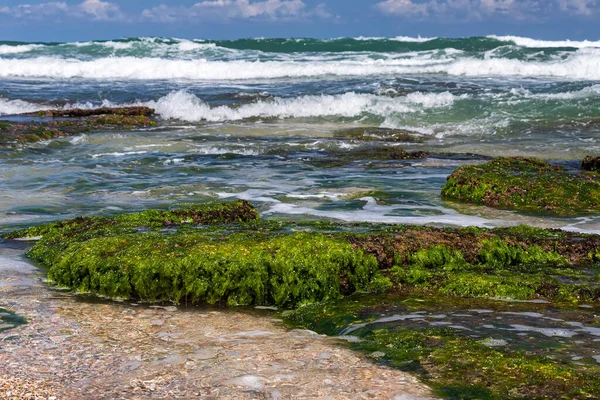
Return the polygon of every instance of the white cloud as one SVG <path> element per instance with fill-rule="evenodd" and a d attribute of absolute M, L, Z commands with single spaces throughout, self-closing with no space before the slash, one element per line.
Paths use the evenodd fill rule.
<path fill-rule="evenodd" d="M 48 2 L 36 4 L 24 4 L 0 7 L 0 13 L 8 16 L 14 19 L 30 19 L 37 20 L 46 19 L 50 17 L 69 17 L 90 18 L 95 20 L 114 21 L 124 20 L 124 15 L 117 4 L 111 2 L 99 0 L 86 0 L 81 3 L 76 5 L 70 5 L 65 2 Z"/>
<path fill-rule="evenodd" d="M 31 4 L 22 4 L 10 7 L 6 6 L 0 8 L 0 14 L 4 14 L 19 19 L 25 18 L 34 19 L 40 19 L 55 15 L 63 14 L 68 11 L 69 7 L 65 2 L 47 2 L 49 3 Z"/>
<path fill-rule="evenodd" d="M 120 20 L 124 19 L 124 15 L 121 11 L 119 6 L 114 3 L 112 3 L 100 0 L 85 0 L 84 2 L 78 5 L 78 8 L 85 14 L 91 17 L 96 20 Z"/>
<path fill-rule="evenodd" d="M 502 16 L 514 19 L 536 19 L 558 11 L 574 15 L 591 15 L 598 11 L 596 7 L 598 0 L 478 0 L 384 0 L 375 5 L 382 13 L 386 14 L 425 19 L 429 18 L 450 19 L 464 18 L 472 20 L 479 20 L 493 16 Z"/>
<path fill-rule="evenodd" d="M 240 19 L 253 19 L 282 20 L 299 19 L 314 16 L 321 18 L 330 18 L 334 16 L 327 9 L 325 4 L 321 4 L 312 10 L 308 10 L 303 0 L 268 0 L 251 2 L 250 0 L 206 0 L 195 3 L 190 7 L 161 5 L 148 9 L 143 10 L 141 14 L 142 19 L 158 22 L 173 22 L 181 20 L 189 21 L 215 19 L 221 20 Z"/>

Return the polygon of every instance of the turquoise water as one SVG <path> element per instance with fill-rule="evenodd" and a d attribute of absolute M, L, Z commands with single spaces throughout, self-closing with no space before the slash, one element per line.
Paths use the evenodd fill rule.
<path fill-rule="evenodd" d="M 53 108 L 146 105 L 156 108 L 160 126 L 133 132 L 102 132 L 0 150 L 0 225 L 9 227 L 80 215 L 105 214 L 191 202 L 239 198 L 254 201 L 265 217 L 320 218 L 344 220 L 443 225 L 505 226 L 519 223 L 595 232 L 600 231 L 600 218 L 558 219 L 524 215 L 444 202 L 438 196 L 447 176 L 458 166 L 502 155 L 536 156 L 576 168 L 581 157 L 600 152 L 600 42 L 549 42 L 517 37 L 449 38 L 400 38 L 282 39 L 244 39 L 232 41 L 189 40 L 169 38 L 141 38 L 69 43 L 32 43 L 0 42 L 0 120 L 15 114 Z M 347 163 L 330 162 L 345 152 L 396 146 L 431 152 L 428 159 L 398 162 L 357 159 Z M 382 137 L 367 143 L 345 138 L 337 131 L 355 127 L 381 127 L 412 130 L 424 139 L 421 143 L 392 143 Z"/>

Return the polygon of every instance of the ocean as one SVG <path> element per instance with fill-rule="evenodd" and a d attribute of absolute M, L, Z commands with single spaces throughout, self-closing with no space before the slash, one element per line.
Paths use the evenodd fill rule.
<path fill-rule="evenodd" d="M 51 109 L 145 105 L 156 109 L 159 126 L 129 131 L 113 130 L 0 149 L 0 225 L 11 228 L 82 215 L 99 215 L 223 199 L 247 199 L 256 204 L 264 218 L 325 219 L 447 226 L 508 226 L 522 223 L 585 232 L 600 232 L 600 217 L 556 218 L 523 214 L 443 201 L 439 193 L 448 175 L 459 166 L 499 156 L 533 156 L 575 169 L 583 156 L 600 154 L 600 42 L 543 41 L 519 37 L 492 36 L 468 38 L 382 38 L 193 40 L 170 38 L 141 38 L 63 43 L 0 42 L 0 119 L 13 118 L 15 114 Z M 431 153 L 425 160 L 377 161 L 366 156 L 343 163 L 330 161 L 332 157 L 361 150 L 376 153 L 378 148 L 395 146 Z M 418 143 L 396 143 L 376 134 L 370 142 L 344 136 L 344 130 L 363 127 L 408 130 L 422 138 Z"/>

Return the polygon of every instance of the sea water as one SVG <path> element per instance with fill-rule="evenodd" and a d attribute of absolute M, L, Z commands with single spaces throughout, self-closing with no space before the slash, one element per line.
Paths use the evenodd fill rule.
<path fill-rule="evenodd" d="M 428 38 L 250 39 L 219 41 L 166 38 L 130 38 L 117 40 L 62 43 L 0 42 L 0 120 L 24 112 L 57 109 L 144 105 L 157 109 L 158 126 L 131 131 L 110 130 L 0 149 L 0 224 L 6 228 L 83 215 L 98 215 L 222 199 L 247 199 L 256 204 L 264 218 L 298 218 L 440 225 L 506 226 L 520 223 L 588 232 L 600 232 L 600 217 L 562 219 L 532 216 L 442 201 L 440 191 L 448 175 L 459 166 L 499 156 L 531 156 L 553 161 L 575 170 L 581 157 L 600 153 L 600 42 L 551 41 L 492 36 L 473 38 Z M 427 151 L 432 155 L 424 160 L 389 161 L 357 160 L 342 164 L 319 162 L 331 155 L 375 145 Z M 338 135 L 339 130 L 357 127 L 380 127 L 410 130 L 424 138 L 421 143 L 393 143 L 383 138 L 367 143 Z"/>

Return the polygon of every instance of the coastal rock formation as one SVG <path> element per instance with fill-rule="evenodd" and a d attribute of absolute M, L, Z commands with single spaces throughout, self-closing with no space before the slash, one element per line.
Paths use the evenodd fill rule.
<path fill-rule="evenodd" d="M 137 298 L 144 300 L 195 303 L 224 303 L 248 305 L 272 305 L 290 307 L 337 298 L 357 292 L 385 292 L 391 289 L 471 297 L 503 297 L 517 299 L 553 298 L 571 301 L 600 301 L 600 287 L 590 284 L 588 277 L 594 275 L 593 266 L 600 261 L 600 237 L 525 227 L 489 230 L 477 228 L 449 229 L 364 224 L 359 229 L 365 233 L 343 232 L 338 224 L 307 223 L 299 227 L 295 223 L 260 221 L 253 206 L 244 200 L 231 203 L 208 204 L 190 209 L 123 214 L 115 217 L 88 217 L 53 223 L 5 234 L 4 238 L 43 237 L 27 254 L 49 269 L 49 278 L 60 285 L 80 291 L 92 292 L 112 297 Z"/>
<path fill-rule="evenodd" d="M 47 110 L 34 113 L 28 113 L 23 115 L 52 117 L 55 118 L 82 118 L 94 116 L 107 115 L 134 116 L 151 116 L 154 114 L 155 110 L 151 108 L 143 106 L 137 107 L 106 107 L 91 109 L 79 109 L 79 108 L 64 110 Z"/>

